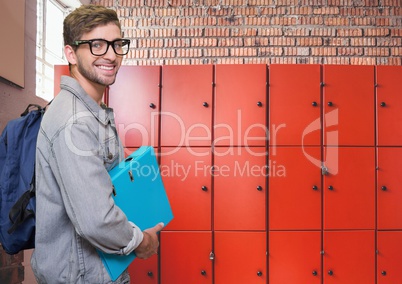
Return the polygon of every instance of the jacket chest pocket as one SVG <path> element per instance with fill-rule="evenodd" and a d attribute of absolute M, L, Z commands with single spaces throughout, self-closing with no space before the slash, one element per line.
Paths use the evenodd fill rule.
<path fill-rule="evenodd" d="M 119 159 L 120 151 L 119 152 L 120 146 L 119 141 L 117 137 L 113 132 L 111 128 L 109 132 L 110 135 L 106 135 L 101 146 L 102 149 L 103 159 L 105 167 L 108 171 L 110 170 L 118 163 Z"/>

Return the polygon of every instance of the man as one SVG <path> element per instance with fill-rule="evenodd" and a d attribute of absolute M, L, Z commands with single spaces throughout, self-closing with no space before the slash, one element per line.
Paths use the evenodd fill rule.
<path fill-rule="evenodd" d="M 123 149 L 116 132 L 112 109 L 106 107 L 101 101 L 106 87 L 114 82 L 123 57 L 129 50 L 129 40 L 122 39 L 121 28 L 117 15 L 114 11 L 101 6 L 88 5 L 75 9 L 64 21 L 64 51 L 69 64 L 71 77 L 61 77 L 61 89 L 44 116 L 37 142 L 36 161 L 36 246 L 31 261 L 33 271 L 39 283 L 111 283 L 110 278 L 96 250 L 97 249 L 113 254 L 129 254 L 134 250 L 138 258 L 146 258 L 156 253 L 159 245 L 157 235 L 164 225 L 158 224 L 152 228 L 140 228 L 128 221 L 125 215 L 114 203 L 112 196 L 113 187 L 107 172 L 123 159 Z M 129 275 L 126 271 L 113 283 L 130 283 Z"/>

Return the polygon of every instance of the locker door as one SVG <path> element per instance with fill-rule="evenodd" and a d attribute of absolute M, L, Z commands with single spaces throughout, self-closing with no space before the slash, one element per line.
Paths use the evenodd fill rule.
<path fill-rule="evenodd" d="M 378 177 L 377 184 L 377 199 L 378 229 L 402 229 L 402 183 L 401 169 L 402 167 L 402 148 L 395 148 L 377 147 L 378 155 L 378 168 L 377 173 Z"/>
<path fill-rule="evenodd" d="M 266 151 L 265 147 L 256 147 L 252 148 L 246 147 L 225 147 L 214 149 L 214 169 L 213 173 L 214 183 L 214 226 L 215 230 L 265 230 L 266 224 L 266 173 L 267 169 L 266 164 Z"/>
<path fill-rule="evenodd" d="M 325 164 L 328 170 L 328 174 L 324 176 L 324 186 L 323 190 L 324 198 L 324 229 L 375 229 L 375 149 L 371 147 L 347 147 L 343 148 L 325 147 L 325 153 L 326 157 Z"/>
<path fill-rule="evenodd" d="M 161 141 L 161 146 L 181 146 L 185 145 L 196 146 L 207 146 L 211 145 L 212 133 L 211 129 L 212 123 L 212 119 L 213 69 L 212 65 L 194 65 L 190 66 L 162 66 L 162 78 L 163 82 L 162 86 Z"/>
<path fill-rule="evenodd" d="M 212 195 L 211 180 L 211 149 L 208 147 L 179 148 L 171 147 L 161 147 L 161 173 L 173 212 L 174 218 L 166 227 L 167 230 L 211 230 L 211 199 Z"/>
<path fill-rule="evenodd" d="M 382 146 L 402 146 L 402 130 L 400 126 L 402 123 L 402 100 L 401 96 L 402 90 L 402 66 L 376 66 L 377 86 L 376 107 L 377 111 L 377 145 Z"/>
<path fill-rule="evenodd" d="M 375 284 L 375 235 L 374 231 L 368 231 L 363 230 L 359 231 L 324 231 L 324 260 L 323 283 L 328 284 L 355 284 L 359 283 L 370 284 Z"/>
<path fill-rule="evenodd" d="M 274 64 L 269 66 L 269 103 L 270 107 L 269 118 L 270 135 L 269 144 L 274 146 L 285 145 L 310 145 L 319 146 L 321 142 L 321 70 L 320 65 L 293 65 L 289 64 L 281 65 Z"/>
<path fill-rule="evenodd" d="M 269 207 L 268 205 L 269 227 L 270 230 L 302 230 L 321 229 L 321 161 L 321 151 L 320 147 L 275 147 L 270 149 L 269 160 L 270 169 L 269 182 Z"/>
<path fill-rule="evenodd" d="M 321 231 L 271 231 L 269 234 L 269 284 L 276 284 L 299 283 L 314 283 L 318 284 L 321 283 Z"/>
<path fill-rule="evenodd" d="M 374 131 L 375 127 L 374 120 L 374 66 L 327 65 L 323 65 L 323 70 L 324 86 L 323 90 L 324 94 L 324 145 L 330 145 L 335 146 L 339 145 L 346 146 L 374 146 Z"/>
<path fill-rule="evenodd" d="M 216 65 L 215 70 L 215 80 L 216 84 L 215 93 L 215 102 L 214 145 L 237 146 L 243 145 L 248 146 L 264 146 L 268 137 L 268 130 L 266 126 L 267 106 L 266 92 L 267 76 L 267 66 L 264 64 L 248 64 L 244 65 Z"/>
<path fill-rule="evenodd" d="M 158 133 L 159 121 L 158 114 L 160 107 L 159 103 L 160 99 L 160 67 L 156 66 L 122 66 L 119 70 L 115 83 L 110 86 L 108 102 L 109 106 L 114 109 L 115 115 L 116 127 L 120 137 L 126 147 L 138 147 L 144 145 L 158 146 Z"/>
<path fill-rule="evenodd" d="M 401 271 L 400 266 L 402 262 L 402 231 L 378 231 L 377 236 L 378 251 L 377 258 L 377 284 L 387 284 L 402 283 L 402 275 Z"/>
<path fill-rule="evenodd" d="M 222 231 L 214 233 L 215 255 L 215 284 L 250 284 L 259 283 L 263 284 L 267 282 L 266 263 L 266 232 L 234 232 Z"/>
<path fill-rule="evenodd" d="M 187 231 L 177 232 L 171 232 L 163 231 L 161 233 L 160 252 L 161 262 L 160 266 L 161 270 L 161 284 L 195 283 L 205 284 L 212 283 L 212 267 L 213 261 L 211 260 L 212 246 L 212 233 L 207 231 L 203 232 L 191 232 Z"/>
<path fill-rule="evenodd" d="M 132 283 L 151 284 L 158 284 L 158 259 L 157 254 L 147 259 L 137 259 L 131 263 L 128 269 L 129 275 L 130 273 L 130 278 Z"/>

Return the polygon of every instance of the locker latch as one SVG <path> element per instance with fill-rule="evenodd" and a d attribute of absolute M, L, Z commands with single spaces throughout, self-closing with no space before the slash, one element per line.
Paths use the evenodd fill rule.
<path fill-rule="evenodd" d="M 209 258 L 210 260 L 214 260 L 215 256 L 213 252 L 210 252 Z"/>

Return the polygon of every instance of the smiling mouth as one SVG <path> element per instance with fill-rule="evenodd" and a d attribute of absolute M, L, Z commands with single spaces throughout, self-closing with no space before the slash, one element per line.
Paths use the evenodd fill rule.
<path fill-rule="evenodd" d="M 114 70 L 115 66 L 109 66 L 101 65 L 97 65 L 96 67 L 103 70 L 110 71 Z"/>

